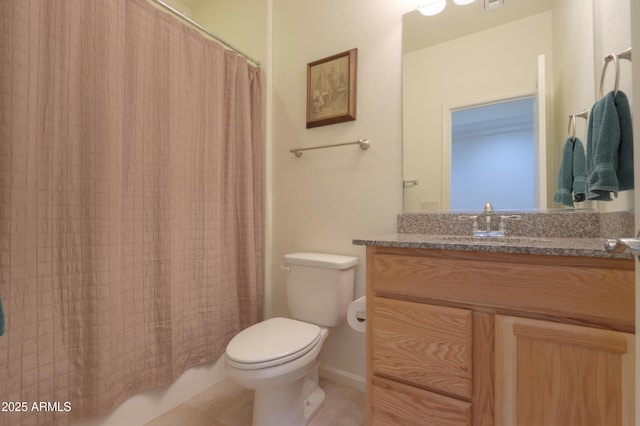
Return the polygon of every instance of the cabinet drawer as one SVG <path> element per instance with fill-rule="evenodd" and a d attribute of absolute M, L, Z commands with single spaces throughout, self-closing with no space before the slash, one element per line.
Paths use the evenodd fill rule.
<path fill-rule="evenodd" d="M 412 250 L 411 256 L 386 253 L 382 250 L 377 250 L 368 261 L 369 294 L 376 296 L 387 296 L 420 301 L 436 301 L 481 307 L 495 311 L 516 312 L 554 317 L 561 321 L 576 322 L 633 333 L 635 328 L 635 291 L 634 262 L 629 259 L 605 259 L 496 253 L 455 252 L 428 250 Z"/>
<path fill-rule="evenodd" d="M 437 306 L 405 301 L 374 297 L 370 304 L 371 312 L 366 315 L 370 319 L 372 368 L 374 373 L 407 383 L 439 391 L 466 399 L 471 399 L 472 383 L 472 315 L 470 310 Z"/>
<path fill-rule="evenodd" d="M 368 424 L 375 426 L 457 426 L 471 425 L 471 403 L 455 399 L 374 376 L 371 389 L 372 395 L 371 399 L 373 408 Z"/>

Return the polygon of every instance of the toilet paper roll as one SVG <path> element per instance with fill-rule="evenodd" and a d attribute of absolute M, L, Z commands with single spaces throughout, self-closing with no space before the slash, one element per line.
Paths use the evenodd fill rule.
<path fill-rule="evenodd" d="M 366 313 L 366 298 L 367 297 L 363 296 L 353 301 L 348 305 L 347 316 L 347 321 L 351 328 L 358 332 L 364 333 L 366 329 L 366 321 L 365 317 Z"/>

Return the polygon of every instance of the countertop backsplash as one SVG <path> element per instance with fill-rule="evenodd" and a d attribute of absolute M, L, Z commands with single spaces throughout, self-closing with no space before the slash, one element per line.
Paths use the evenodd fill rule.
<path fill-rule="evenodd" d="M 609 212 L 597 212 L 586 210 L 576 210 L 560 209 L 530 212 L 504 211 L 494 211 L 492 221 L 492 229 L 497 229 L 500 219 L 500 215 L 518 215 L 519 219 L 506 219 L 507 236 L 568 238 L 622 238 L 635 236 L 634 227 L 634 215 L 632 211 Z M 469 216 L 478 215 L 477 221 L 480 229 L 484 229 L 485 222 L 483 212 L 431 212 L 403 213 L 398 215 L 397 232 L 403 234 L 468 235 L 472 234 L 472 220 Z"/>

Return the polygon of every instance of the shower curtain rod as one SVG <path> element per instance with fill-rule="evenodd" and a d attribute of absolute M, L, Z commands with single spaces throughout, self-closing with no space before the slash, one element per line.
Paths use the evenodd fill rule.
<path fill-rule="evenodd" d="M 260 68 L 260 62 L 236 47 L 219 36 L 207 28 L 190 18 L 188 16 L 161 0 L 151 0 L 152 2 L 157 4 L 176 16 L 190 24 L 216 40 L 224 45 L 228 48 L 236 52 Z"/>

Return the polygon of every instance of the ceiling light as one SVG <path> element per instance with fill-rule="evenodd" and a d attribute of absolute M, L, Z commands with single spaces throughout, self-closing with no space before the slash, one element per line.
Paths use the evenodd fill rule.
<path fill-rule="evenodd" d="M 446 5 L 446 0 L 431 0 L 417 7 L 418 11 L 423 15 L 428 16 L 432 16 L 437 14 L 443 11 Z"/>
<path fill-rule="evenodd" d="M 428 0 L 421 5 L 416 8 L 422 15 L 429 16 L 437 15 L 445 9 L 446 5 L 446 0 Z M 476 0 L 453 0 L 455 4 L 460 5 L 466 5 L 474 2 Z M 505 1 L 503 0 L 484 0 L 487 1 Z"/>

